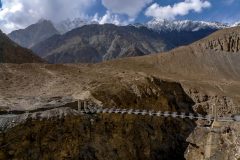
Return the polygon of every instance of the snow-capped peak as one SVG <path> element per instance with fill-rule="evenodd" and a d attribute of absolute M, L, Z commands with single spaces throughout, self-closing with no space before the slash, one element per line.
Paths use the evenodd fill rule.
<path fill-rule="evenodd" d="M 210 29 L 217 30 L 231 27 L 240 26 L 240 22 L 237 22 L 233 24 L 228 24 L 217 22 L 198 21 L 186 20 L 174 20 L 158 19 L 154 19 L 144 24 L 137 23 L 133 24 L 129 24 L 129 25 L 137 27 L 145 26 L 146 27 L 152 29 L 156 31 L 163 31 L 167 32 L 172 31 L 179 31 L 177 32 L 184 31 L 193 31 L 191 32 L 198 31 L 204 29 Z M 76 18 L 74 19 L 67 19 L 59 23 L 55 24 L 56 29 L 61 33 L 65 33 L 73 29 L 86 25 L 95 24 L 100 24 L 96 21 L 92 20 L 87 20 L 80 18 Z"/>
<path fill-rule="evenodd" d="M 147 22 L 146 26 L 149 28 L 159 31 L 197 31 L 203 29 L 222 29 L 228 27 L 228 25 L 222 23 L 216 22 L 197 21 L 185 20 L 174 20 L 158 19 L 154 19 L 148 22 Z"/>
<path fill-rule="evenodd" d="M 231 25 L 231 27 L 233 27 L 240 26 L 240 21 L 238 22 L 236 22 Z"/>

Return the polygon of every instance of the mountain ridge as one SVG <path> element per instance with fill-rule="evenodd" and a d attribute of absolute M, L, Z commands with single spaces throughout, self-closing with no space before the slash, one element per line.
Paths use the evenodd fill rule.
<path fill-rule="evenodd" d="M 184 31 L 191 31 L 193 32 L 205 29 L 210 29 L 217 30 L 226 28 L 231 26 L 226 24 L 218 22 L 197 21 L 189 20 L 175 20 L 157 19 L 153 19 L 145 24 L 147 27 L 155 30 L 160 32 L 173 31 L 179 31 L 177 32 Z"/>
<path fill-rule="evenodd" d="M 30 48 L 36 44 L 56 34 L 60 34 L 59 33 L 55 28 L 51 21 L 43 19 L 41 19 L 36 23 L 31 25 L 24 29 L 17 30 L 10 33 L 8 35 L 9 38 L 17 43 L 23 47 L 28 48 Z"/>
<path fill-rule="evenodd" d="M 238 23 L 230 24 L 218 22 L 199 21 L 189 20 L 176 20 L 158 19 L 153 19 L 145 23 L 141 23 L 129 24 L 137 27 L 140 26 L 144 26 L 157 31 L 196 31 L 202 29 L 210 28 L 211 29 L 221 29 L 226 28 L 233 27 L 239 24 L 239 21 Z M 84 26 L 84 25 L 99 24 L 97 21 L 87 20 L 85 20 L 80 18 L 77 18 L 73 19 L 67 19 L 57 23 L 55 23 L 56 28 L 59 28 L 59 30 L 64 30 L 63 34 L 64 33 L 65 33 L 72 30 L 73 29 Z"/>
<path fill-rule="evenodd" d="M 36 45 L 32 48 L 34 52 L 52 62 L 56 62 L 58 61 L 52 60 L 52 57 L 63 57 L 59 62 L 64 62 L 64 54 L 65 55 L 73 54 L 77 55 L 78 54 L 83 56 L 78 56 L 80 62 L 82 62 L 81 57 L 84 58 L 81 48 L 93 48 L 96 52 L 92 55 L 102 55 L 98 58 L 90 61 L 86 61 L 84 62 L 100 62 L 106 60 L 124 57 L 124 55 L 131 56 L 128 54 L 138 55 L 137 50 L 141 51 L 140 55 L 161 52 L 173 47 L 168 41 L 164 41 L 157 33 L 148 29 L 144 27 L 137 28 L 133 26 L 118 26 L 111 24 L 107 24 L 103 25 L 91 24 L 93 25 L 88 25 L 75 29 L 62 35 L 57 35 L 50 38 Z M 86 50 L 83 51 L 86 51 L 85 56 L 89 56 Z M 129 48 L 136 48 L 132 49 L 129 53 Z M 67 63 L 71 63 L 68 60 Z"/>

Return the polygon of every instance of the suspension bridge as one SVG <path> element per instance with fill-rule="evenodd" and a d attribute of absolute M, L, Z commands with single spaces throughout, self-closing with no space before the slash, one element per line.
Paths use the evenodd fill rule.
<path fill-rule="evenodd" d="M 219 117 L 217 113 L 217 109 L 216 105 L 212 106 L 212 113 L 210 114 L 204 115 L 197 113 L 176 112 L 168 111 L 159 111 L 142 109 L 122 108 L 111 107 L 111 108 L 107 107 L 103 107 L 89 101 L 84 101 L 78 100 L 77 102 L 77 106 L 71 107 L 66 106 L 64 107 L 50 108 L 46 108 L 34 111 L 12 111 L 8 113 L 0 114 L 0 129 L 6 128 L 8 125 L 13 126 L 17 125 L 19 123 L 24 122 L 29 118 L 35 119 L 36 118 L 44 119 L 44 118 L 48 119 L 57 115 L 51 114 L 46 114 L 46 112 L 50 112 L 55 109 L 55 111 L 58 110 L 60 112 L 55 114 L 60 114 L 60 117 L 66 115 L 65 113 L 60 110 L 60 108 L 69 108 L 73 114 L 77 115 L 90 114 L 117 114 L 126 115 L 144 116 L 159 117 L 163 117 L 167 118 L 168 117 L 182 119 L 199 120 L 208 121 L 213 127 L 213 125 L 217 125 L 217 123 L 224 122 L 240 122 L 240 115 L 220 116 Z"/>
<path fill-rule="evenodd" d="M 239 121 L 240 123 L 240 115 L 234 115 L 223 117 L 225 116 L 218 116 L 216 106 L 213 106 L 212 113 L 213 114 L 203 115 L 196 113 L 175 112 L 167 111 L 158 111 L 152 110 L 138 109 L 134 109 L 114 108 L 116 107 L 110 108 L 106 108 L 100 107 L 96 105 L 92 104 L 87 101 L 80 101 L 79 99 L 78 104 L 78 111 L 82 113 L 89 114 L 124 114 L 135 115 L 150 116 L 165 117 L 180 118 L 184 119 L 187 118 L 193 120 L 204 120 L 211 121 L 230 122 Z"/>

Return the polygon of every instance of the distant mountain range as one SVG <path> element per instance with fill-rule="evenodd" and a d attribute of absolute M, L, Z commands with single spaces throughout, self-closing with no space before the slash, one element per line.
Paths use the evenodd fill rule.
<path fill-rule="evenodd" d="M 133 26 L 118 26 L 111 24 L 100 25 L 97 24 L 87 25 L 73 30 L 62 35 L 56 35 L 32 47 L 32 50 L 39 55 L 47 60 L 51 63 L 76 63 L 83 62 L 93 63 L 113 59 L 132 56 L 139 56 L 154 53 L 162 52 L 170 49 L 174 47 L 171 43 L 165 40 L 157 33 L 145 27 L 141 27 L 137 28 Z"/>
<path fill-rule="evenodd" d="M 30 26 L 25 29 L 14 31 L 8 35 L 12 40 L 24 47 L 30 48 L 37 54 L 51 63 L 94 63 L 112 59 L 134 56 L 139 56 L 156 53 L 163 52 L 183 45 L 187 45 L 203 38 L 218 30 L 239 25 L 239 23 L 230 26 L 230 25 L 215 22 L 193 21 L 188 20 L 180 21 L 159 20 L 155 19 L 145 24 L 134 24 L 126 26 L 116 26 L 112 24 L 99 25 L 97 22 L 91 21 L 91 22 L 78 19 L 66 20 L 56 24 L 46 20 L 42 20 L 37 23 Z"/>
<path fill-rule="evenodd" d="M 173 21 L 161 19 L 155 19 L 146 23 L 145 26 L 154 30 L 161 32 L 167 32 L 172 31 L 185 32 L 183 31 L 191 32 L 189 31 L 194 32 L 202 30 L 217 30 L 229 27 L 229 25 L 217 22 L 211 22 L 199 21 L 183 20 L 179 20 Z"/>
<path fill-rule="evenodd" d="M 45 62 L 45 61 L 36 55 L 34 55 L 32 51 L 28 49 L 20 47 L 19 45 L 9 39 L 5 34 L 0 31 L 0 63 L 19 63 L 17 64 L 24 63 L 41 63 Z"/>
<path fill-rule="evenodd" d="M 198 31 L 204 29 L 212 29 L 217 30 L 225 28 L 234 27 L 240 25 L 240 22 L 236 22 L 232 24 L 228 24 L 217 22 L 198 21 L 186 20 L 174 20 L 158 19 L 154 19 L 144 24 L 139 23 L 135 24 L 131 24 L 136 27 L 143 26 L 152 29 L 156 31 L 163 31 L 167 32 L 174 31 Z M 72 20 L 68 19 L 55 24 L 54 25 L 60 33 L 65 33 L 72 30 L 73 29 L 81 27 L 85 25 L 96 24 L 99 22 L 93 21 L 84 20 L 80 18 L 76 18 Z"/>

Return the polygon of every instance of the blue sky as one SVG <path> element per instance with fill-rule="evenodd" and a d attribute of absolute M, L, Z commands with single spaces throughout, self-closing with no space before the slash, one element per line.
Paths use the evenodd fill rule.
<path fill-rule="evenodd" d="M 192 10 L 187 14 L 183 16 L 178 15 L 175 19 L 180 20 L 186 19 L 195 20 L 214 21 L 226 23 L 233 23 L 237 21 L 240 21 L 240 0 L 208 0 L 208 2 L 210 2 L 211 6 L 204 9 L 200 12 L 196 12 Z M 136 22 L 144 23 L 145 22 L 152 19 L 152 17 L 149 17 L 145 15 L 145 13 L 146 9 L 154 3 L 156 3 L 162 6 L 166 6 L 170 5 L 172 6 L 180 2 L 184 2 L 184 0 L 152 0 L 152 2 L 146 5 L 140 12 L 136 18 L 135 21 Z M 89 12 L 90 15 L 97 13 L 101 14 L 99 15 L 104 15 L 106 11 L 106 8 L 102 5 L 101 1 L 97 1 L 97 2 Z M 120 14 L 119 16 L 127 19 L 126 14 Z"/>
<path fill-rule="evenodd" d="M 198 20 L 215 21 L 227 23 L 233 23 L 237 21 L 240 21 L 240 0 L 211 0 L 211 7 L 202 11 L 201 13 L 197 13 L 193 12 L 192 13 L 182 17 L 177 17 L 180 19 L 189 19 Z"/>
<path fill-rule="evenodd" d="M 240 20 L 240 0 L 33 0 L 2 0 L 2 8 L 0 11 L 0 29 L 7 33 L 13 30 L 26 27 L 42 18 L 51 20 L 57 22 L 67 19 L 80 18 L 91 21 L 97 21 L 101 24 L 106 23 L 122 24 L 137 23 L 143 23 L 155 18 L 175 20 L 180 20 L 187 19 L 194 20 L 215 21 L 227 23 L 232 23 Z"/>

